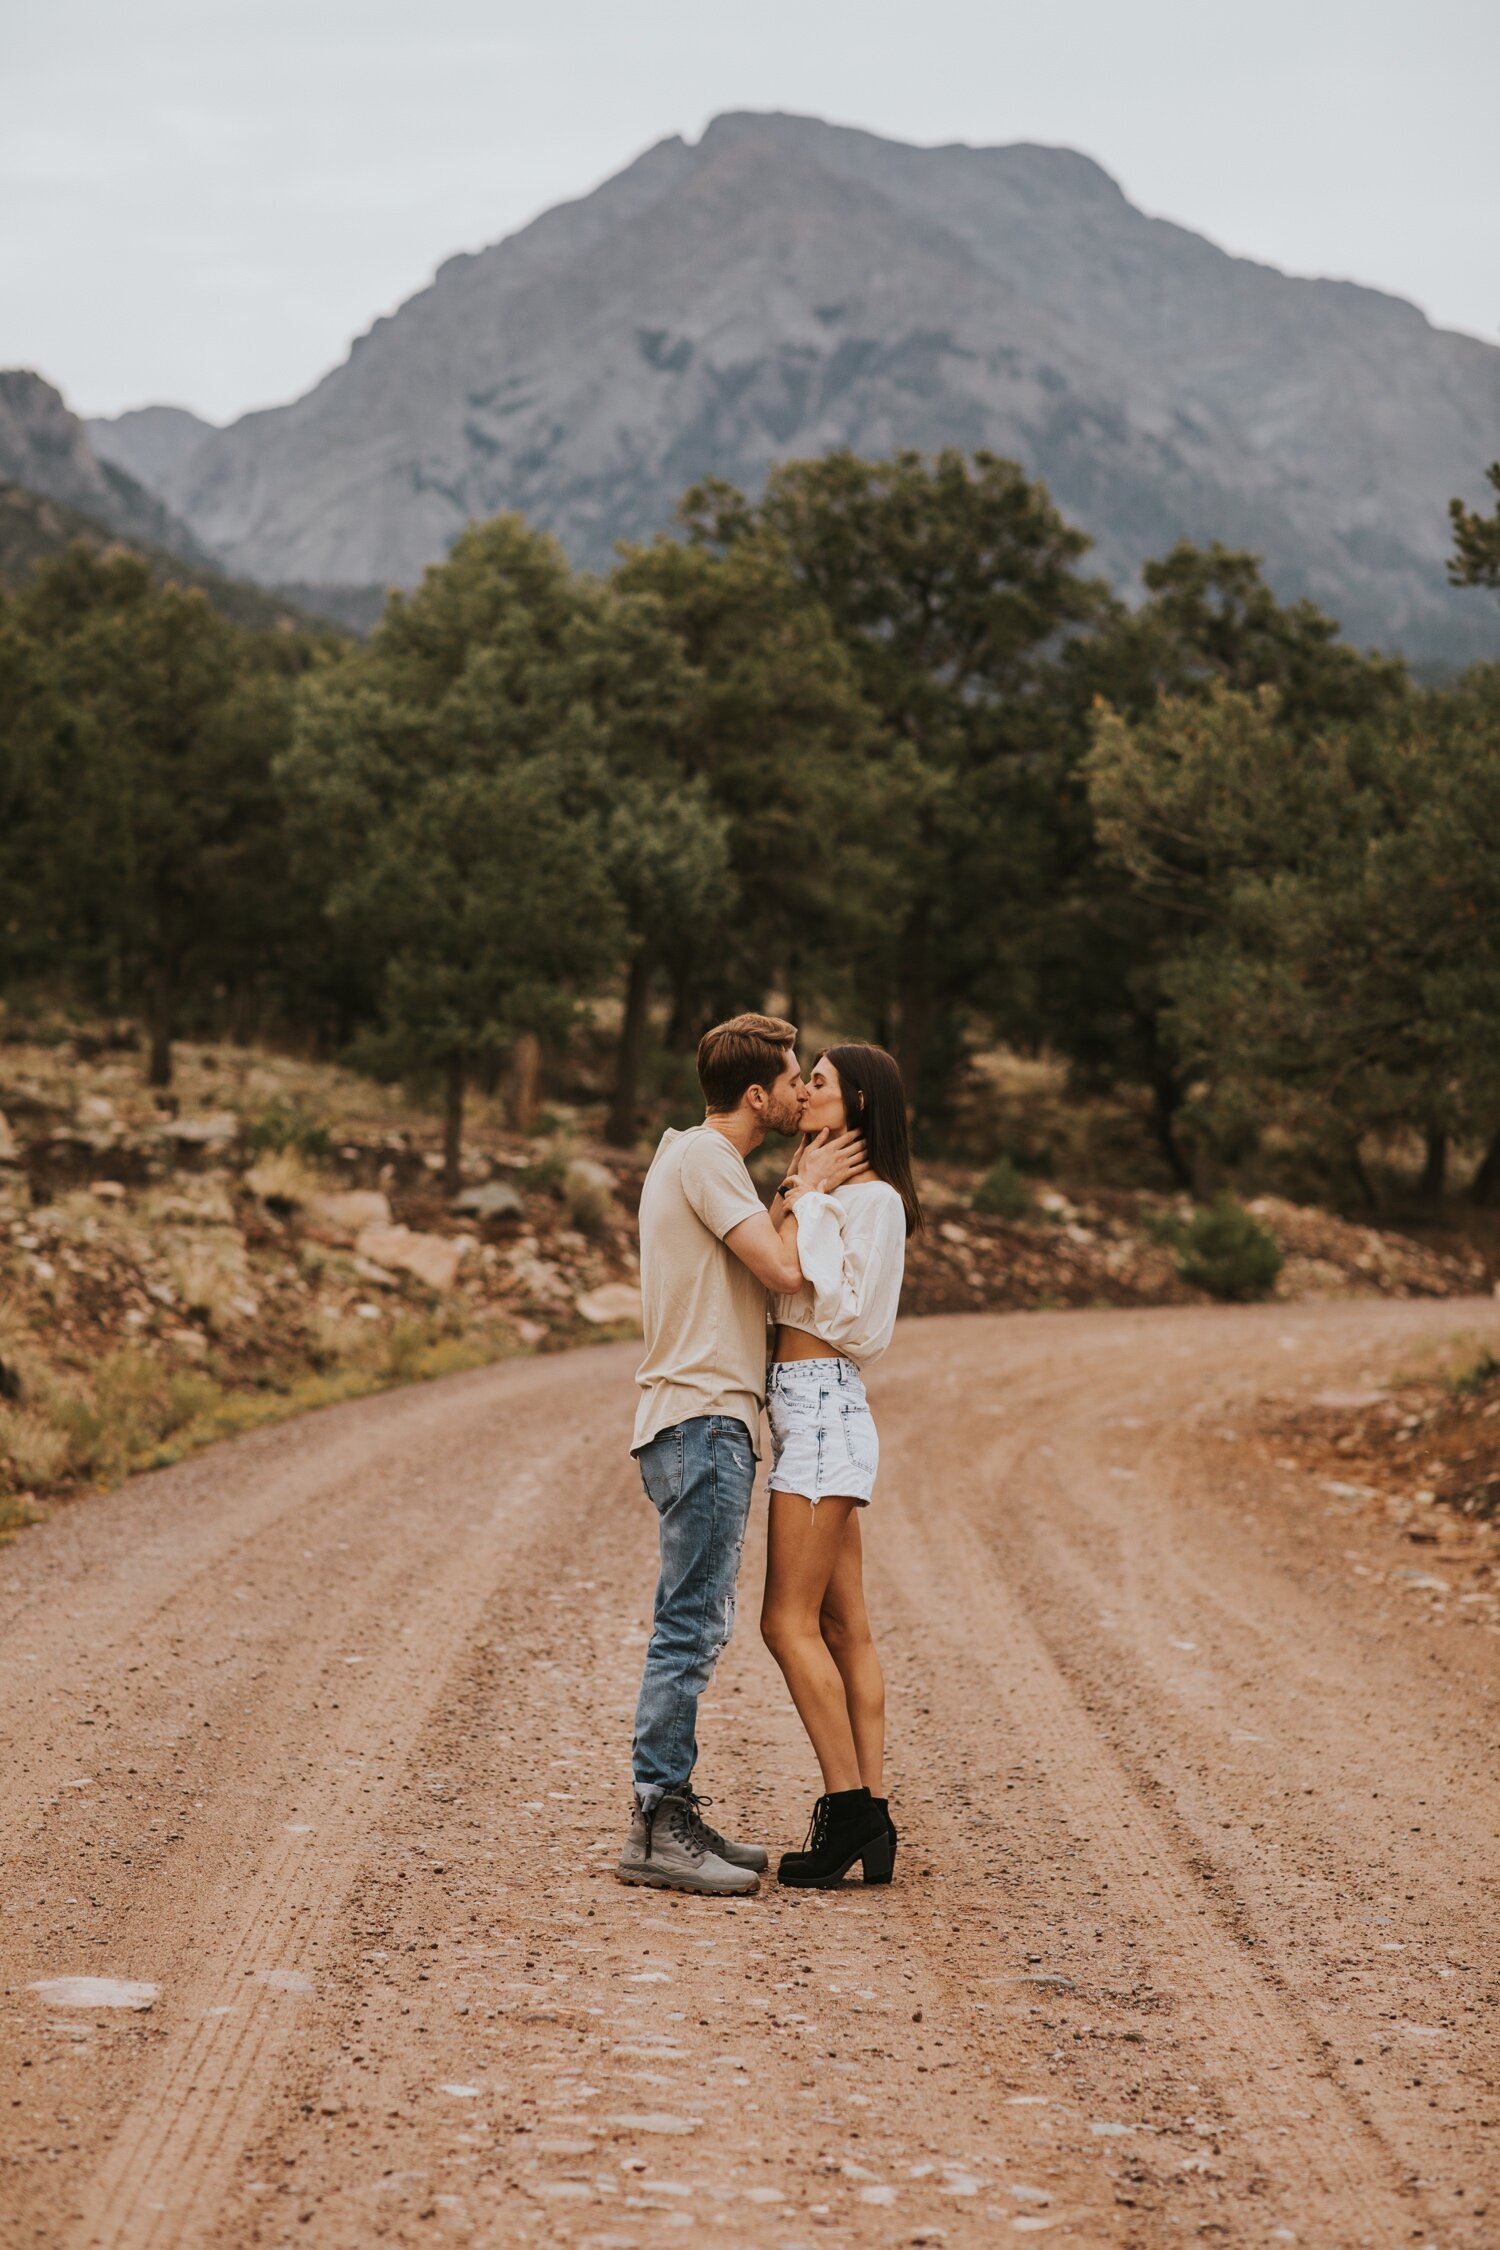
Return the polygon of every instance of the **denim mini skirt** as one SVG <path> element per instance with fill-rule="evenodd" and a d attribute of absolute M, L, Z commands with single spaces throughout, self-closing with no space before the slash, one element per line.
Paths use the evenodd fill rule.
<path fill-rule="evenodd" d="M 847 1497 L 865 1506 L 870 1499 L 878 1466 L 879 1440 L 858 1366 L 844 1357 L 833 1357 L 772 1363 L 768 1376 L 767 1411 L 773 1450 L 769 1489 L 801 1495 L 814 1503 L 824 1497 Z"/>

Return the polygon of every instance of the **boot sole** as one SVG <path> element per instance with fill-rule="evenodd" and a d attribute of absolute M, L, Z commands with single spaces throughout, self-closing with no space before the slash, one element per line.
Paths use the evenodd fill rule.
<path fill-rule="evenodd" d="M 753 1895 L 759 1888 L 759 1877 L 752 1871 L 744 1871 L 751 1877 L 747 1882 L 730 1884 L 695 1879 L 680 1875 L 671 1875 L 640 1865 L 623 1865 L 617 1865 L 615 1872 L 617 1879 L 627 1884 L 681 1891 L 699 1895 L 726 1897 L 742 1897 Z"/>

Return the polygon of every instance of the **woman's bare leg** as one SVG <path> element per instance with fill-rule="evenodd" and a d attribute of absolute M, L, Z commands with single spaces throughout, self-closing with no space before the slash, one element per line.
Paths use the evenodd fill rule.
<path fill-rule="evenodd" d="M 824 1498 L 815 1506 L 805 1497 L 774 1491 L 770 1494 L 766 1585 L 761 1622 L 762 1637 L 780 1667 L 818 1759 L 827 1792 L 857 1790 L 863 1782 L 842 1677 L 819 1624 L 823 1605 L 855 1504 L 851 1498 Z"/>
<path fill-rule="evenodd" d="M 841 1675 L 861 1781 L 875 1797 L 882 1795 L 885 1728 L 885 1682 L 869 1625 L 863 1590 L 861 1510 L 851 1508 L 834 1568 L 823 1598 L 820 1619 L 822 1636 Z"/>

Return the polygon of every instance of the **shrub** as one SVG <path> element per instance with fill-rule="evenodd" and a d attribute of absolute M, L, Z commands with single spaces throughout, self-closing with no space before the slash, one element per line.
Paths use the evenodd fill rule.
<path fill-rule="evenodd" d="M 0 1480 L 21 1488 L 44 1487 L 53 1483 L 66 1472 L 69 1458 L 69 1440 L 66 1432 L 55 1425 L 45 1412 L 36 1409 L 0 1410 L 0 1460 L 8 1464 L 8 1475 Z"/>
<path fill-rule="evenodd" d="M 297 1103 L 278 1100 L 272 1102 L 244 1127 L 244 1141 L 255 1155 L 292 1151 L 314 1164 L 326 1160 L 332 1151 L 329 1128 Z"/>
<path fill-rule="evenodd" d="M 433 1338 L 432 1325 L 423 1319 L 398 1319 L 384 1338 L 382 1357 L 379 1370 L 384 1379 L 394 1384 L 413 1382 L 420 1375 Z"/>
<path fill-rule="evenodd" d="M 520 1176 L 523 1186 L 534 1191 L 557 1195 L 561 1193 L 570 1159 L 565 1150 L 554 1150 L 549 1151 L 522 1169 Z"/>
<path fill-rule="evenodd" d="M 293 1147 L 263 1155 L 244 1175 L 246 1187 L 277 1216 L 286 1217 L 310 1204 L 327 1190 L 327 1181 L 312 1165 L 304 1153 Z"/>
<path fill-rule="evenodd" d="M 1461 1397 L 1472 1397 L 1480 1395 L 1500 1373 L 1500 1362 L 1488 1347 L 1483 1347 L 1473 1361 L 1454 1373 L 1449 1380 L 1449 1387 L 1454 1394 Z"/>
<path fill-rule="evenodd" d="M 235 1309 L 235 1301 L 242 1293 L 246 1282 L 238 1264 L 210 1241 L 189 1240 L 172 1245 L 166 1262 L 172 1286 L 190 1316 L 203 1320 L 217 1334 L 230 1325 Z"/>
<path fill-rule="evenodd" d="M 1034 1215 L 1035 1205 L 1031 1190 L 1021 1178 L 1011 1157 L 1003 1156 L 986 1171 L 971 1196 L 972 1209 L 1011 1220 L 1021 1220 Z"/>
<path fill-rule="evenodd" d="M 1184 1230 L 1177 1268 L 1182 1279 L 1224 1301 L 1252 1302 L 1270 1296 L 1282 1264 L 1282 1254 L 1272 1234 L 1234 1197 L 1224 1194 L 1211 1206 L 1198 1210 Z"/>
<path fill-rule="evenodd" d="M 45 1387 L 46 1364 L 35 1334 L 17 1313 L 0 1303 L 0 1403 L 20 1407 L 31 1404 Z"/>
<path fill-rule="evenodd" d="M 1011 1115 L 1005 1118 L 990 1145 L 995 1150 L 995 1160 L 1008 1159 L 1017 1172 L 1045 1179 L 1051 1175 L 1058 1158 L 1047 1118 Z"/>
<path fill-rule="evenodd" d="M 589 1160 L 580 1159 L 568 1164 L 562 1183 L 563 1200 L 572 1226 L 587 1236 L 599 1236 L 607 1231 L 614 1204 L 613 1179 L 606 1168 Z"/>
<path fill-rule="evenodd" d="M 50 1389 L 35 1408 L 12 1418 L 32 1465 L 28 1482 L 54 1482 L 66 1476 L 110 1481 L 149 1461 L 156 1446 L 208 1409 L 218 1395 L 218 1385 L 201 1370 L 173 1369 L 143 1353 L 120 1348 L 101 1360 L 88 1387 Z"/>

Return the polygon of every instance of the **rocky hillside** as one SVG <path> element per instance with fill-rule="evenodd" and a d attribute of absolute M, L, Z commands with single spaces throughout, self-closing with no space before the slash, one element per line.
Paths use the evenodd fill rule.
<path fill-rule="evenodd" d="M 30 370 L 0 370 L 0 590 L 20 587 L 36 568 L 78 541 L 95 548 L 123 543 L 149 564 L 154 579 L 197 588 L 231 621 L 255 629 L 294 623 L 332 624 L 359 635 L 370 631 L 379 618 L 386 590 L 368 585 L 249 583 L 224 571 L 178 517 L 92 442 L 91 428 L 72 413 L 57 390 Z M 133 427 L 143 467 L 161 466 L 165 441 L 152 443 L 153 415 L 174 417 L 200 431 L 210 428 L 183 409 L 148 409 L 122 419 Z"/>
<path fill-rule="evenodd" d="M 101 461 L 112 463 L 154 491 L 173 477 L 192 452 L 216 427 L 183 407 L 151 406 L 126 412 L 115 418 L 91 418 L 85 425 L 90 444 Z"/>
<path fill-rule="evenodd" d="M 1024 461 L 1097 541 L 1102 564 L 1120 585 L 1182 534 L 1260 550 L 1280 595 L 1312 594 L 1357 638 L 1449 660 L 1494 654 L 1493 605 L 1445 586 L 1449 496 L 1478 490 L 1500 428 L 1500 350 L 1434 329 L 1412 305 L 1352 284 L 1292 279 L 1142 213 L 1084 156 L 1036 146 L 920 149 L 786 115 L 728 115 L 694 145 L 666 140 L 598 190 L 479 254 L 457 257 L 303 399 L 198 437 L 181 422 L 133 417 L 108 439 L 233 570 L 269 580 L 411 581 L 469 519 L 513 507 L 558 532 L 576 560 L 602 566 L 618 537 L 644 538 L 668 522 L 683 485 L 710 470 L 754 489 L 774 461 L 847 443 L 862 452 L 987 446 Z"/>
<path fill-rule="evenodd" d="M 61 504 L 132 543 L 169 550 L 201 565 L 212 561 L 188 527 L 126 469 L 98 455 L 81 420 L 69 410 L 57 389 L 31 370 L 0 370 L 0 480 Z"/>
<path fill-rule="evenodd" d="M 552 1106 L 545 1135 L 519 1136 L 484 1097 L 470 1103 L 459 1194 L 441 1191 L 442 1120 L 396 1092 L 337 1069 L 242 1048 L 180 1046 L 172 1096 L 147 1088 L 134 1034 L 106 1026 L 37 1044 L 0 1025 L 0 1540 L 41 1493 L 119 1473 L 250 1423 L 328 1399 L 514 1352 L 559 1349 L 638 1323 L 636 1211 L 649 1148 L 623 1155 L 592 1140 L 603 1107 Z M 1019 1193 L 1005 1217 L 988 1207 L 973 1171 L 944 1164 L 921 1170 L 929 1228 L 909 1246 L 904 1313 L 1202 1301 L 1173 1248 L 1186 1207 L 1148 1192 L 1050 1187 Z M 1252 1207 L 1283 1253 L 1276 1296 L 1466 1296 L 1495 1283 L 1496 1249 L 1444 1230 L 1431 1240 L 1361 1226 L 1272 1197 Z M 769 1148 L 757 1164 L 768 1194 L 785 1152 Z"/>
<path fill-rule="evenodd" d="M 200 589 L 230 622 L 252 629 L 273 629 L 288 624 L 346 624 L 355 630 L 367 630 L 368 619 L 338 616 L 322 590 L 309 590 L 307 600 L 228 577 L 209 563 L 196 564 L 143 540 L 123 538 L 100 521 L 33 491 L 0 481 L 0 591 L 20 590 L 36 570 L 78 542 L 96 550 L 127 547 L 148 564 L 154 581 Z"/>

